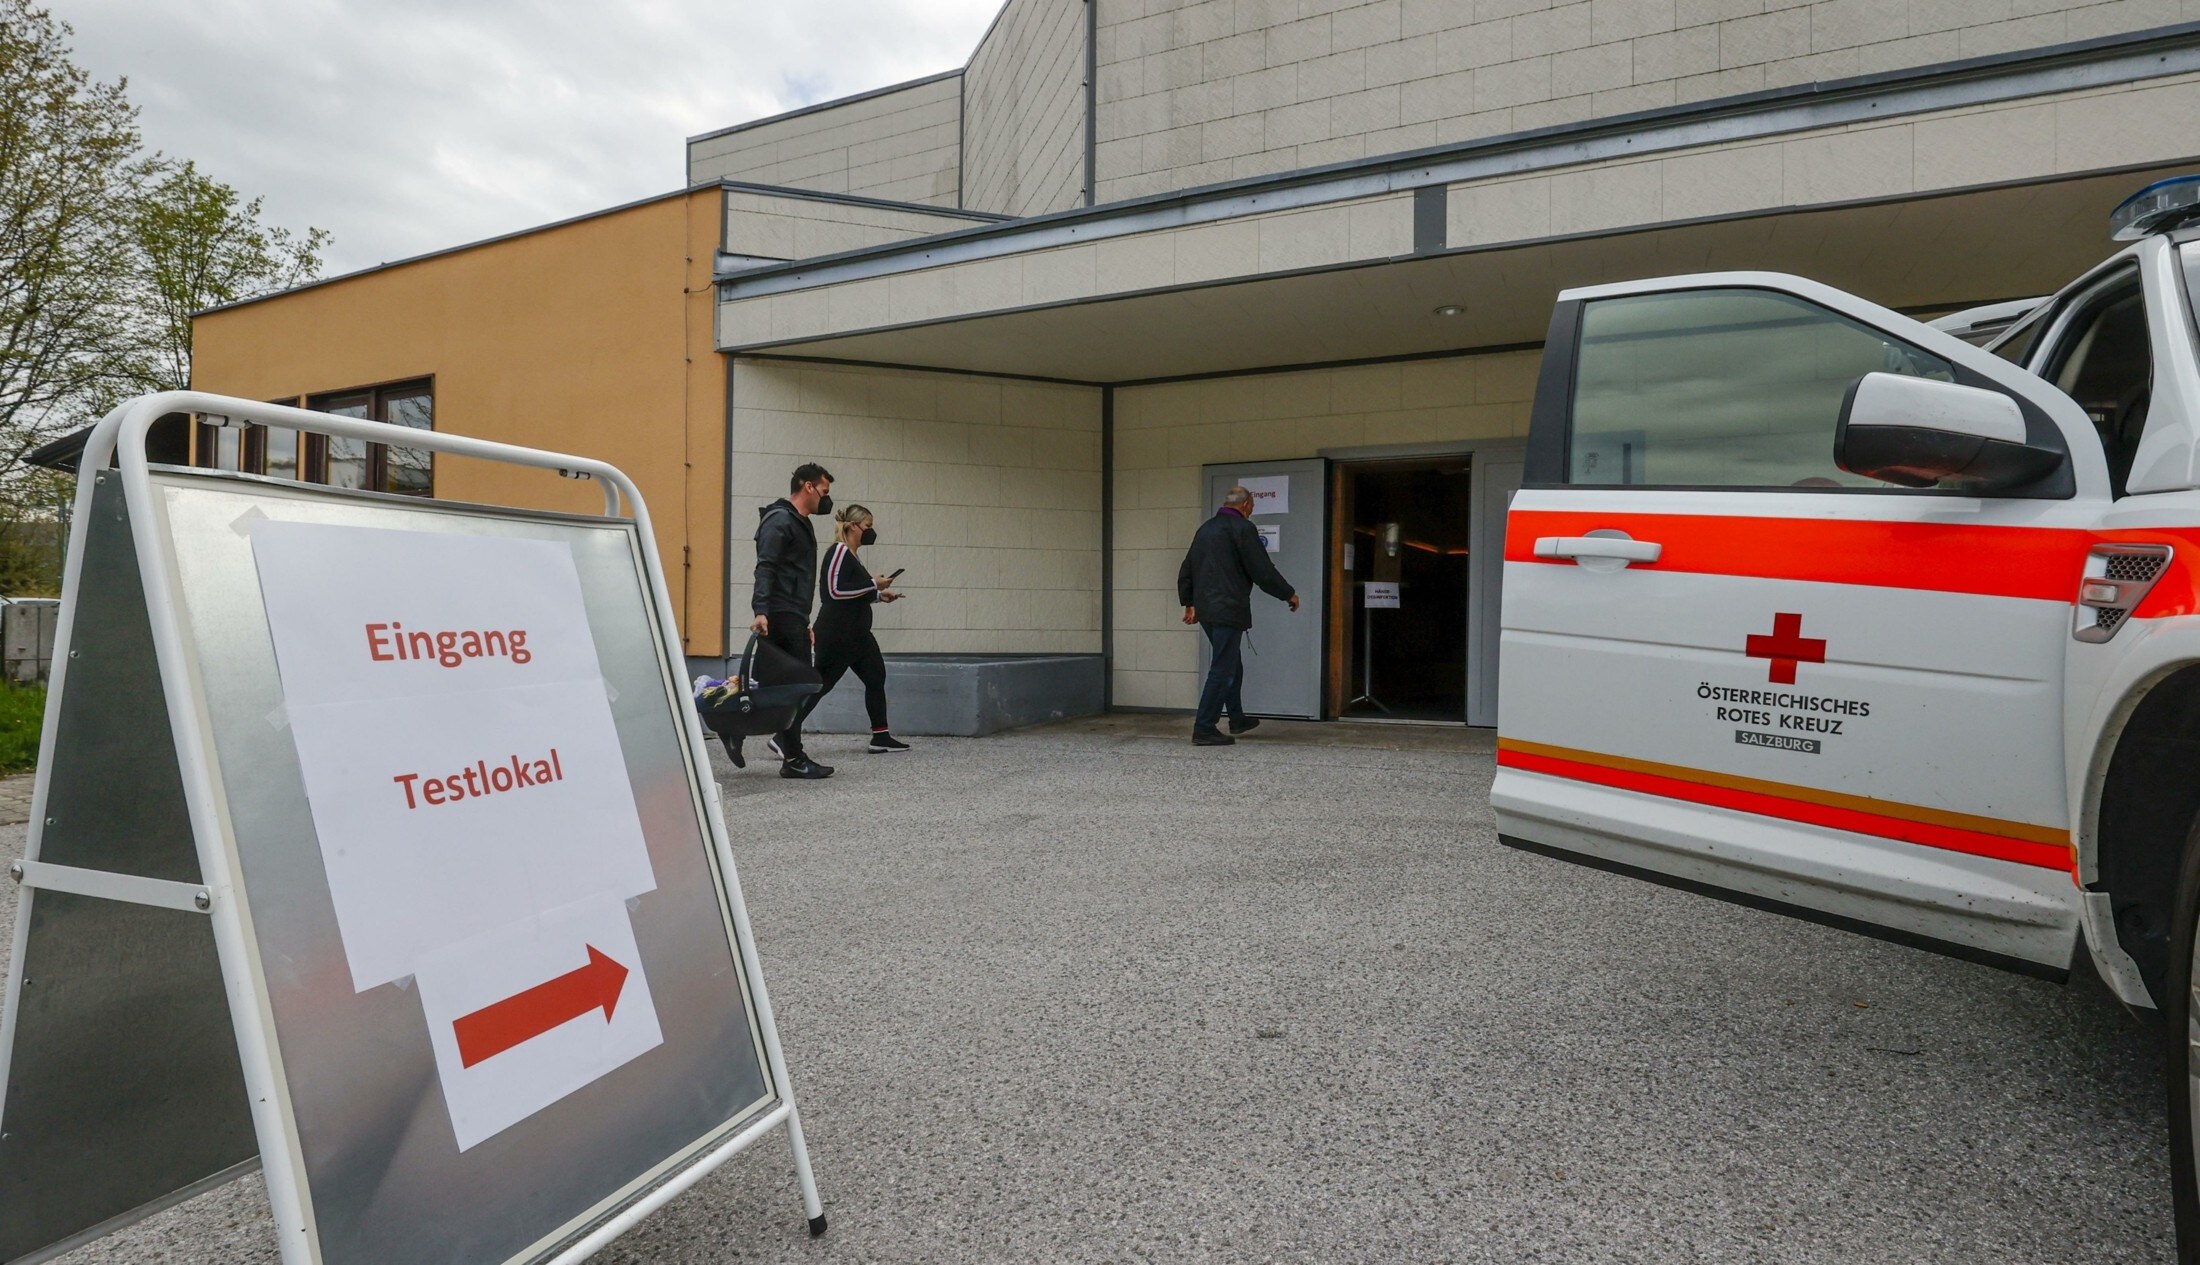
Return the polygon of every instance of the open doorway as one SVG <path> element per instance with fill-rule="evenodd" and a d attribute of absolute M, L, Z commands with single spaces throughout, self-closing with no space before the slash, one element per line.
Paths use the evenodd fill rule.
<path fill-rule="evenodd" d="M 1331 714 L 1344 718 L 1463 722 L 1467 719 L 1470 538 L 1474 526 L 1470 458 L 1459 456 L 1335 464 L 1332 471 L 1335 502 L 1330 673 Z"/>

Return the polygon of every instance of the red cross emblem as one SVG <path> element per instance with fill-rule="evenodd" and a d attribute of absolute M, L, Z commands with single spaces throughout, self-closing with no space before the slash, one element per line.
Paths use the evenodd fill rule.
<path fill-rule="evenodd" d="M 1799 662 L 1821 663 L 1825 661 L 1826 640 L 1801 637 L 1800 630 L 1802 616 L 1798 613 L 1777 613 L 1774 618 L 1772 634 L 1748 634 L 1745 649 L 1747 657 L 1771 659 L 1768 680 L 1773 683 L 1791 684 L 1795 683 L 1797 666 Z"/>

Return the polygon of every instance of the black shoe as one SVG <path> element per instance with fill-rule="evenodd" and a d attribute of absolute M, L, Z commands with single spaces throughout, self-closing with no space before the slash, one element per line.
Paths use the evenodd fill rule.
<path fill-rule="evenodd" d="M 881 753 L 910 750 L 910 745 L 895 739 L 888 731 L 877 731 L 872 734 L 868 748 L 870 753 Z"/>
<path fill-rule="evenodd" d="M 743 748 L 743 740 L 740 736 L 722 736 L 723 744 L 733 765 L 738 769 L 745 768 L 746 764 Z"/>
<path fill-rule="evenodd" d="M 832 767 L 818 764 L 804 756 L 798 756 L 782 763 L 780 773 L 781 778 L 809 780 L 818 780 L 830 777 L 834 771 Z"/>
<path fill-rule="evenodd" d="M 1258 727 L 1262 723 L 1258 717 L 1249 717 L 1241 722 L 1232 721 L 1229 726 L 1229 730 L 1232 735 L 1241 735 Z"/>
<path fill-rule="evenodd" d="M 1235 739 L 1218 731 L 1194 731 L 1192 738 L 1193 746 L 1223 746 L 1234 745 Z"/>

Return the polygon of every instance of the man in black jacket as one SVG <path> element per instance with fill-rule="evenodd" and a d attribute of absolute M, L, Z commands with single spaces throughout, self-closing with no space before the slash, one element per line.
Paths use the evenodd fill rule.
<path fill-rule="evenodd" d="M 1245 733 L 1260 722 L 1245 716 L 1241 698 L 1242 674 L 1241 642 L 1251 624 L 1250 591 L 1256 585 L 1297 612 L 1301 599 L 1271 563 L 1258 530 L 1249 520 L 1253 497 L 1243 486 L 1230 488 L 1219 511 L 1198 529 L 1180 569 L 1177 586 L 1186 624 L 1200 624 L 1213 653 L 1194 723 L 1192 742 L 1204 746 L 1232 745 L 1235 737 L 1220 733 L 1218 724 L 1225 707 L 1231 718 L 1231 735 Z"/>
<path fill-rule="evenodd" d="M 762 508 L 755 538 L 756 549 L 751 630 L 805 664 L 813 660 L 809 618 L 814 597 L 818 554 L 815 535 L 808 517 L 831 513 L 831 475 L 820 465 L 805 462 L 792 472 L 789 495 Z M 791 727 L 773 738 L 775 750 L 782 760 L 782 778 L 819 779 L 831 776 L 833 768 L 812 762 L 804 753 L 799 714 Z"/>

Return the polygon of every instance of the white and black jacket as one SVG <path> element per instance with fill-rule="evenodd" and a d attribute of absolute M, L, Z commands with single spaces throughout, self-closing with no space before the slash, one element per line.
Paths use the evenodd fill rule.
<path fill-rule="evenodd" d="M 871 575 L 847 544 L 837 541 L 830 550 L 823 569 L 820 597 L 821 604 L 817 625 L 820 637 L 855 635 L 870 632 L 872 625 L 872 607 L 880 598 L 880 591 Z"/>

